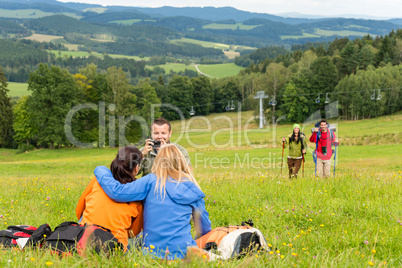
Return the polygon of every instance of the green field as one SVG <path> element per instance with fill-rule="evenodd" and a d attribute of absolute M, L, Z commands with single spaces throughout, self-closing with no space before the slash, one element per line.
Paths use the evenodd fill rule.
<path fill-rule="evenodd" d="M 102 58 L 104 57 L 104 54 L 96 52 L 91 52 L 91 53 L 83 51 L 65 51 L 51 50 L 47 50 L 51 53 L 58 57 L 89 57 L 90 55 Z M 149 58 L 150 57 L 145 57 L 141 58 L 137 56 L 133 56 L 114 54 L 106 54 L 109 56 L 113 58 L 125 58 L 137 60 L 148 60 Z"/>
<path fill-rule="evenodd" d="M 159 67 L 164 69 L 166 73 L 168 73 L 172 70 L 174 72 L 178 72 L 176 73 L 183 71 L 183 72 L 187 69 L 189 70 L 196 71 L 194 65 L 187 65 L 179 63 L 168 63 L 161 65 L 156 65 Z M 151 70 L 155 68 L 157 66 L 147 66 L 147 68 L 151 69 Z"/>
<path fill-rule="evenodd" d="M 41 18 L 47 16 L 55 15 L 57 13 L 45 12 L 38 9 L 20 9 L 14 10 L 4 9 L 0 8 L 0 17 L 7 18 L 28 19 L 34 19 Z M 79 16 L 73 13 L 60 13 L 63 15 L 69 16 L 78 19 L 82 18 L 82 16 Z"/>
<path fill-rule="evenodd" d="M 108 23 L 113 23 L 127 25 L 131 25 L 138 22 L 142 21 L 142 19 L 130 19 L 126 20 L 119 20 L 111 21 Z"/>
<path fill-rule="evenodd" d="M 240 71 L 244 69 L 244 67 L 238 66 L 236 64 L 232 63 L 227 63 L 223 64 L 205 65 L 198 65 L 199 70 L 203 73 L 207 75 L 211 76 L 215 78 L 221 78 L 226 77 L 233 76 L 237 75 Z"/>
<path fill-rule="evenodd" d="M 201 28 L 208 29 L 223 29 L 240 30 L 250 30 L 262 25 L 244 25 L 243 23 L 229 24 L 210 23 L 210 24 L 205 25 Z"/>
<path fill-rule="evenodd" d="M 127 25 L 131 25 L 135 23 L 143 21 L 152 22 L 156 22 L 156 20 L 146 19 L 147 20 L 139 19 L 129 19 L 127 20 L 119 20 L 111 21 L 108 23 L 113 23 Z"/>
<path fill-rule="evenodd" d="M 377 36 L 373 34 L 371 34 L 368 32 L 351 31 L 347 30 L 339 31 L 327 30 L 318 28 L 314 30 L 314 34 L 322 36 L 331 36 L 335 35 L 344 36 L 348 36 L 352 35 L 357 36 L 365 36 L 369 34 L 373 36 Z"/>
<path fill-rule="evenodd" d="M 9 90 L 8 95 L 11 97 L 20 97 L 26 95 L 30 95 L 30 92 L 26 89 L 28 88 L 28 84 L 26 83 L 8 82 L 8 86 L 7 87 Z"/>
<path fill-rule="evenodd" d="M 318 38 L 321 36 L 319 35 L 307 33 L 303 33 L 302 36 L 294 36 L 296 35 L 291 36 L 293 35 L 285 36 L 286 35 L 280 36 L 281 40 L 292 39 L 309 38 Z"/>
<path fill-rule="evenodd" d="M 298 180 L 289 180 L 286 175 L 287 167 L 285 163 L 281 175 L 281 155 L 280 138 L 290 132 L 292 125 L 283 125 L 273 128 L 258 129 L 251 112 L 236 113 L 232 112 L 202 117 L 194 117 L 184 122 L 172 122 L 173 135 L 172 140 L 176 140 L 181 136 L 180 144 L 187 148 L 190 154 L 194 173 L 204 192 L 206 208 L 209 213 L 213 228 L 236 224 L 252 218 L 256 227 L 260 229 L 273 250 L 269 252 L 255 252 L 243 258 L 209 263 L 199 259 L 171 262 L 155 260 L 136 251 L 127 254 L 117 253 L 109 257 L 92 255 L 61 258 L 45 250 L 0 250 L 0 267 L 33 267 L 44 266 L 69 267 L 272 267 L 402 267 L 402 247 L 400 240 L 402 233 L 402 165 L 401 153 L 402 113 L 369 120 L 351 121 L 335 121 L 340 144 L 337 154 L 336 176 L 325 179 L 314 177 L 314 166 L 311 153 L 307 153 L 303 179 L 300 173 Z M 0 182 L 4 190 L 0 192 L 0 225 L 27 224 L 35 226 L 47 223 L 53 228 L 64 221 L 75 220 L 75 208 L 77 201 L 90 179 L 97 165 L 110 165 L 118 148 L 88 149 L 70 148 L 57 150 L 42 149 L 21 153 L 16 150 L 0 149 Z M 370 142 L 359 145 L 358 135 L 372 138 Z M 395 134 L 399 139 L 381 139 Z M 307 134 L 311 125 L 306 125 L 303 131 Z M 352 145 L 345 145 L 346 140 Z"/>
<path fill-rule="evenodd" d="M 175 39 L 170 41 L 173 43 L 188 43 L 200 45 L 204 47 L 208 47 L 225 50 L 228 51 L 234 51 L 245 50 L 245 49 L 249 50 L 256 49 L 255 47 L 251 47 L 238 45 L 229 45 L 227 44 L 210 42 L 187 38 L 183 38 L 179 39 Z"/>

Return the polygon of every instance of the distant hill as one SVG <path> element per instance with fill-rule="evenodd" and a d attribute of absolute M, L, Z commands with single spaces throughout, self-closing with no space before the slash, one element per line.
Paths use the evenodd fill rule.
<path fill-rule="evenodd" d="M 152 15 L 156 17 L 165 16 L 165 17 L 174 16 L 184 16 L 206 20 L 217 21 L 234 19 L 237 22 L 242 22 L 254 18 L 260 18 L 290 24 L 295 24 L 304 23 L 309 21 L 308 19 L 290 18 L 286 18 L 268 14 L 262 13 L 255 13 L 244 11 L 239 10 L 232 7 L 223 7 L 219 8 L 211 7 L 186 7 L 180 8 L 172 7 L 164 6 L 166 7 L 154 8 L 135 8 L 140 11 L 146 14 Z"/>
<path fill-rule="evenodd" d="M 400 19 L 392 19 L 388 20 L 388 22 L 399 25 L 402 25 L 402 18 Z"/>

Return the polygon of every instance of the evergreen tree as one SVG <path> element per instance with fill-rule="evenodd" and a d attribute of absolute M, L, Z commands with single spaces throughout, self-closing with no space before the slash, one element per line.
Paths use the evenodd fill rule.
<path fill-rule="evenodd" d="M 38 133 L 38 127 L 33 124 L 32 119 L 32 115 L 28 111 L 28 102 L 29 96 L 22 96 L 19 100 L 15 106 L 13 111 L 14 115 L 14 119 L 13 128 L 15 133 L 13 137 L 16 142 L 21 144 L 26 142 L 27 148 L 30 144 L 30 140 Z"/>
<path fill-rule="evenodd" d="M 40 146 L 49 147 L 53 149 L 55 145 L 61 146 L 69 143 L 65 134 L 64 126 L 67 113 L 78 103 L 79 92 L 79 88 L 76 82 L 72 76 L 67 70 L 54 66 L 50 68 L 44 64 L 40 64 L 38 70 L 31 73 L 28 82 L 28 90 L 32 92 L 28 102 L 28 111 L 32 116 L 33 124 L 38 126 L 38 143 Z"/>
<path fill-rule="evenodd" d="M 194 89 L 193 94 L 194 104 L 194 108 L 196 115 L 205 115 L 209 114 L 213 107 L 212 108 L 213 94 L 212 87 L 210 81 L 207 77 L 203 76 L 198 76 L 200 77 L 191 78 L 191 80 L 190 80 L 192 84 Z"/>
<path fill-rule="evenodd" d="M 9 91 L 7 88 L 7 80 L 1 67 L 0 65 L 0 147 L 2 147 L 6 146 L 9 142 L 10 137 L 11 133 L 13 120 L 12 107 L 10 100 L 10 99 L 7 94 Z"/>
<path fill-rule="evenodd" d="M 170 80 L 169 85 L 169 96 L 170 104 L 178 108 L 186 119 L 189 117 L 189 112 L 193 103 L 193 86 L 188 78 L 189 77 L 178 76 L 176 75 Z M 180 119 L 179 115 L 175 110 L 169 109 L 168 118 L 169 120 Z"/>

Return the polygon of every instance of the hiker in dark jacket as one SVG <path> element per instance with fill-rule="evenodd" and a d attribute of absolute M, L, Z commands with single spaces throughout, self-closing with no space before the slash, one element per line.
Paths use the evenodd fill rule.
<path fill-rule="evenodd" d="M 293 133 L 287 136 L 287 138 L 283 137 L 282 140 L 285 144 L 289 144 L 289 152 L 287 157 L 287 161 L 289 170 L 289 175 L 290 179 L 296 178 L 299 170 L 301 166 L 303 156 L 306 152 L 307 147 L 305 134 L 301 133 L 299 124 L 293 124 Z"/>

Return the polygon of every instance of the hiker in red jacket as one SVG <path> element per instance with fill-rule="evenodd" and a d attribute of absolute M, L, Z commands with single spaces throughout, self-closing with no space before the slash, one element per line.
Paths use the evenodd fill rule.
<path fill-rule="evenodd" d="M 317 172 L 320 177 L 325 177 L 330 175 L 330 170 L 332 153 L 332 145 L 338 146 L 339 142 L 335 135 L 333 131 L 328 130 L 328 126 L 329 126 L 328 122 L 324 119 L 322 119 L 319 124 L 320 128 L 316 127 L 310 138 L 310 142 L 316 143 L 317 145 L 316 151 L 317 159 L 316 168 L 317 166 Z"/>

